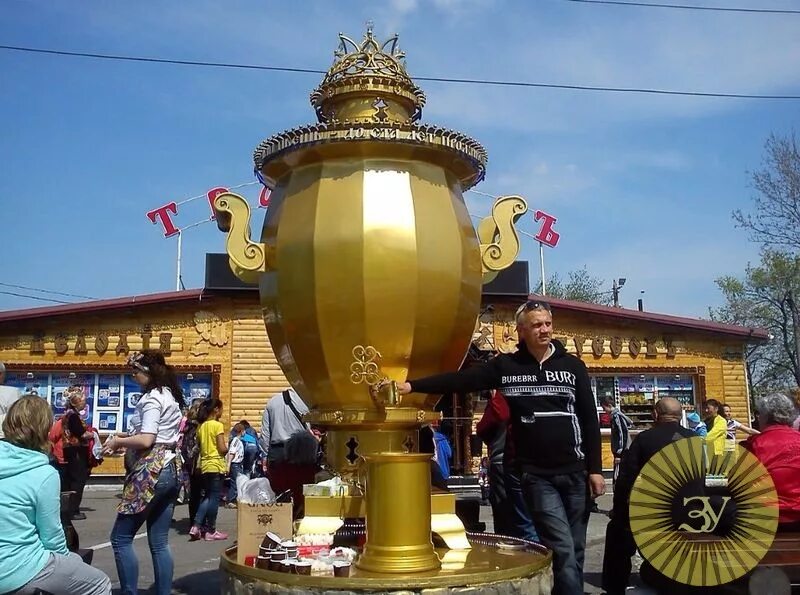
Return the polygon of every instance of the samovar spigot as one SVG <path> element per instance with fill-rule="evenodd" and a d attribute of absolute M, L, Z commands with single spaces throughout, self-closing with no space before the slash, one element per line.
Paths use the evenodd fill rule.
<path fill-rule="evenodd" d="M 395 407 L 400 406 L 402 399 L 402 395 L 400 395 L 397 386 L 397 382 L 386 378 L 384 378 L 376 384 L 370 387 L 370 393 L 374 402 L 381 408 L 390 407 Z"/>

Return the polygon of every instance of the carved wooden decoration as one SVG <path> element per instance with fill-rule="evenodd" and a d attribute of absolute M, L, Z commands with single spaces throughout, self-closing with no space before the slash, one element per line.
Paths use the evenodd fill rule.
<path fill-rule="evenodd" d="M 209 346 L 221 347 L 227 344 L 229 339 L 228 334 L 228 329 L 226 323 L 215 314 L 207 311 L 197 311 L 194 316 L 195 329 L 201 337 L 191 349 L 190 352 L 193 356 L 209 355 Z"/>
<path fill-rule="evenodd" d="M 35 333 L 31 341 L 30 348 L 30 355 L 40 355 L 45 353 L 44 337 L 44 333 Z"/>
<path fill-rule="evenodd" d="M 623 342 L 621 337 L 615 336 L 611 338 L 610 345 L 610 349 L 612 357 L 615 358 L 619 357 L 622 351 L 623 346 Z"/>
<path fill-rule="evenodd" d="M 612 358 L 616 359 L 622 356 L 627 342 L 627 351 L 634 360 L 641 354 L 651 359 L 662 355 L 669 359 L 676 359 L 677 349 L 672 336 L 664 336 L 657 339 L 653 336 L 641 338 L 616 335 L 610 337 L 598 336 L 590 338 L 580 334 L 555 337 L 569 350 L 571 341 L 574 346 L 574 353 L 580 358 L 589 347 L 594 357 L 600 358 L 604 355 L 607 343 Z M 491 351 L 499 353 L 510 353 L 516 351 L 519 342 L 515 323 L 498 319 L 496 312 L 494 316 L 483 315 L 476 323 L 472 339 L 473 345 L 482 351 Z M 659 352 L 659 345 L 663 347 Z"/>
<path fill-rule="evenodd" d="M 502 353 L 510 353 L 515 351 L 518 341 L 518 336 L 516 332 L 516 325 L 507 322 L 503 324 L 502 339 L 497 346 L 497 350 Z"/>
<path fill-rule="evenodd" d="M 152 333 L 149 328 L 145 328 L 141 333 L 142 345 L 143 350 L 150 348 L 150 340 L 152 337 Z"/>
<path fill-rule="evenodd" d="M 127 355 L 130 351 L 128 343 L 128 338 L 126 334 L 120 334 L 118 342 L 115 351 L 116 355 L 120 355 L 124 354 Z"/>
<path fill-rule="evenodd" d="M 657 357 L 658 353 L 656 342 L 655 338 L 649 337 L 645 339 L 646 343 L 646 357 Z"/>
<path fill-rule="evenodd" d="M 172 351 L 171 347 L 172 333 L 164 332 L 159 334 L 159 348 L 162 353 L 165 357 L 171 355 Z"/>
<path fill-rule="evenodd" d="M 581 336 L 574 336 L 573 340 L 577 356 L 582 358 L 583 353 L 583 349 L 585 341 L 585 338 Z"/>
<path fill-rule="evenodd" d="M 88 354 L 88 350 L 86 345 L 85 332 L 81 330 L 77 335 L 74 350 L 75 355 L 84 355 Z"/>
<path fill-rule="evenodd" d="M 67 353 L 68 349 L 68 345 L 66 336 L 62 334 L 57 334 L 54 339 L 54 348 L 57 355 L 63 355 Z"/>
<path fill-rule="evenodd" d="M 95 350 L 97 354 L 102 356 L 108 350 L 109 344 L 109 338 L 107 333 L 103 332 L 99 332 L 96 336 L 95 341 Z"/>
<path fill-rule="evenodd" d="M 472 341 L 477 348 L 483 350 L 494 350 L 493 340 L 494 326 L 491 322 L 479 322 L 476 331 L 473 335 L 473 341 Z"/>

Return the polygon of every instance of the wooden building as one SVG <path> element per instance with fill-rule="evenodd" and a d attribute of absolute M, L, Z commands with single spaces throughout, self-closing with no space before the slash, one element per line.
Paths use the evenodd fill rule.
<path fill-rule="evenodd" d="M 188 400 L 219 394 L 226 405 L 222 421 L 226 426 L 246 418 L 258 429 L 266 398 L 288 386 L 267 339 L 255 288 L 207 288 L 21 310 L 0 312 L 0 359 L 8 368 L 8 383 L 48 399 L 57 415 L 64 412 L 63 392 L 70 384 L 82 385 L 89 397 L 85 417 L 102 433 L 123 431 L 140 393 L 124 363 L 129 352 L 148 347 L 160 347 L 177 370 Z M 583 358 L 591 372 L 596 395 L 612 394 L 640 428 L 647 427 L 652 400 L 665 395 L 677 396 L 689 409 L 711 396 L 730 404 L 737 419 L 748 420 L 750 415 L 742 347 L 749 341 L 767 340 L 765 331 L 703 321 L 552 299 L 556 333 L 569 350 Z M 525 296 L 488 292 L 471 351 L 472 358 L 516 348 L 513 313 Z M 481 411 L 481 400 L 473 395 L 458 395 L 443 402 L 444 420 L 454 444 L 454 471 L 470 474 L 477 452 L 470 436 Z M 123 472 L 120 458 L 110 458 L 94 473 L 117 474 Z M 611 465 L 608 451 L 605 465 Z"/>

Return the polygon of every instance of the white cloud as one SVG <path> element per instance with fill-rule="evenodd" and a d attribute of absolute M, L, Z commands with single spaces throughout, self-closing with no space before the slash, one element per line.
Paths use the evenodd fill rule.
<path fill-rule="evenodd" d="M 661 170 L 672 172 L 684 171 L 692 167 L 690 156 L 673 149 L 659 150 L 651 150 L 643 149 L 632 152 L 616 153 L 610 156 L 606 156 L 604 160 L 600 162 L 599 168 L 607 172 L 617 172 L 627 170 L 631 168 Z"/>
<path fill-rule="evenodd" d="M 391 10 L 400 16 L 408 14 L 416 10 L 419 4 L 419 0 L 391 0 L 389 3 Z"/>
<path fill-rule="evenodd" d="M 547 159 L 542 155 L 530 155 L 518 161 L 504 165 L 495 175 L 490 171 L 484 186 L 491 189 L 490 192 L 498 194 L 519 194 L 526 198 L 532 208 L 544 208 L 578 202 L 585 203 L 586 199 L 599 184 L 595 175 L 573 163 L 563 163 Z"/>

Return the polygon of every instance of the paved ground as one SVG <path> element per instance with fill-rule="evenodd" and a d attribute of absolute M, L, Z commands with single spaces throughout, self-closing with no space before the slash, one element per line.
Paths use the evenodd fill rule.
<path fill-rule="evenodd" d="M 231 533 L 232 539 L 226 542 L 188 542 L 188 523 L 186 506 L 176 506 L 170 542 L 175 561 L 174 594 L 209 595 L 219 593 L 219 578 L 218 574 L 219 554 L 226 544 L 231 544 L 235 535 L 236 511 L 220 508 L 218 526 L 220 530 Z M 115 590 L 119 587 L 111 548 L 108 539 L 115 515 L 115 508 L 118 501 L 119 488 L 111 486 L 89 486 L 84 497 L 83 506 L 88 520 L 74 522 L 79 534 L 82 546 L 95 548 L 94 566 L 101 569 L 111 577 Z M 607 517 L 603 514 L 592 514 L 587 538 L 586 579 L 585 592 L 593 594 L 603 593 L 599 586 Z M 145 594 L 154 580 L 145 531 L 142 529 L 134 544 L 140 560 L 140 586 Z M 491 509 L 484 505 L 481 509 L 481 519 L 487 523 L 487 530 L 491 530 Z M 607 495 L 599 500 L 600 510 L 608 510 L 612 499 Z M 644 595 L 650 591 L 635 588 L 630 592 Z"/>

